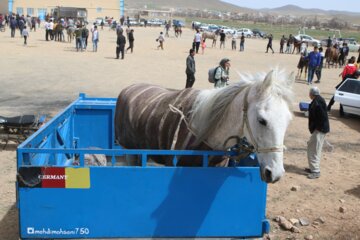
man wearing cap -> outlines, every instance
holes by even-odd
[[[307,177],[310,179],[315,179],[320,177],[320,164],[322,149],[326,133],[330,131],[329,123],[325,100],[320,96],[320,90],[316,87],[310,88],[309,96],[312,101],[309,106],[309,114],[308,125],[311,136],[308,142],[307,154],[309,167],[305,170],[310,173]]]

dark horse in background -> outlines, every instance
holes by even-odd
[[[300,49],[302,41],[300,40],[296,40],[298,39],[294,38],[294,47],[292,53],[293,55],[296,49],[296,54],[299,54],[300,53]]]
[[[265,76],[261,75],[251,78],[245,78],[241,81],[220,89],[200,90],[189,88],[178,90],[167,89],[160,86],[145,84],[138,84],[132,85],[122,90],[117,100],[115,116],[115,137],[118,144],[128,149],[209,150],[225,150],[237,143],[237,139],[246,137],[256,150],[260,166],[262,179],[267,182],[276,182],[284,174],[283,161],[283,145],[285,133],[292,115],[289,109],[292,104],[292,85],[295,78],[293,74],[287,75],[283,72],[271,72]],[[202,166],[202,158],[195,156],[184,156],[178,157],[177,166]],[[150,156],[153,161],[169,166],[173,165],[172,157],[165,156]],[[209,166],[216,166],[226,160],[222,157],[211,157],[209,161]]]
[[[181,37],[182,33],[182,29],[181,26],[174,26],[174,29],[175,37]]]

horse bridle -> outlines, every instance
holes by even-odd
[[[253,152],[260,153],[280,152],[283,152],[284,150],[284,145],[279,146],[275,146],[267,148],[259,148],[259,147],[251,130],[248,117],[248,96],[250,91],[250,87],[245,93],[244,97],[243,116],[243,122],[241,130],[241,132],[244,136],[245,132],[244,131],[245,127],[246,127],[249,133],[250,139],[254,147]]]
[[[262,153],[279,152],[283,152],[284,150],[284,145],[279,146],[275,146],[267,148],[259,148],[259,147],[251,130],[248,117],[248,100],[247,102],[248,95],[250,91],[250,87],[245,93],[244,97],[243,116],[243,122],[240,135],[245,135],[244,129],[246,127],[249,133],[251,142],[253,145],[253,147],[243,146],[239,146],[241,150],[247,152]],[[190,125],[182,111],[171,104],[169,104],[169,107],[172,112],[180,114],[181,118],[175,132],[175,134],[173,138],[171,149],[175,149],[175,147],[177,140],[181,122],[184,121],[190,133],[196,136],[195,132],[191,129]],[[235,135],[236,136],[231,136],[225,141],[223,145],[224,147],[225,148],[228,141],[234,138],[236,139],[238,144],[240,143],[240,137]],[[212,149],[215,149],[211,147],[211,146],[207,141],[203,140],[202,142]]]

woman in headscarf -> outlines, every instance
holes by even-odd
[[[224,87],[228,85],[229,77],[230,60],[227,58],[225,58],[221,60],[219,64],[219,68],[218,66],[215,73],[215,83],[214,87],[216,88],[220,88]]]

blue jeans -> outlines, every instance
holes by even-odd
[[[82,45],[82,39],[80,38],[76,38],[76,47],[77,51],[81,50],[82,51],[83,50]]]
[[[308,77],[307,81],[310,85],[311,84],[313,79],[314,75],[315,72],[317,67],[315,66],[309,66],[308,69]]]
[[[93,51],[96,52],[97,50],[98,39],[94,39],[96,40],[93,40]]]

